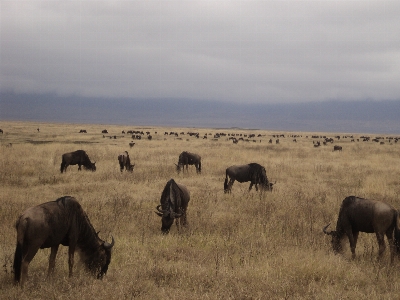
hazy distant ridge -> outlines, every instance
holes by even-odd
[[[135,126],[146,125],[165,126],[200,127],[236,127],[291,131],[317,131],[340,132],[381,133],[400,134],[400,101],[333,101],[313,103],[287,104],[236,104],[220,102],[184,100],[180,99],[121,99],[70,97],[65,97],[48,94],[28,94],[0,93],[0,120],[19,120],[53,122],[82,123],[109,124],[123,124]]]

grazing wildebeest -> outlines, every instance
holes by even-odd
[[[78,132],[81,133],[87,133],[87,131],[83,129],[82,129]]]
[[[190,193],[184,185],[176,183],[174,179],[170,179],[165,186],[161,196],[160,203],[162,203],[155,208],[159,211],[155,213],[161,217],[162,217],[162,225],[161,230],[163,234],[167,234],[172,226],[174,219],[176,219],[176,224],[179,232],[180,225],[185,227],[187,224],[187,209],[190,198]]]
[[[81,259],[91,274],[96,275],[100,279],[106,274],[111,258],[111,250],[114,245],[114,238],[110,244],[100,239],[91,224],[88,217],[80,205],[75,198],[69,196],[65,196],[56,200],[26,209],[19,218],[16,223],[17,237],[17,243],[14,258],[14,282],[23,284],[27,278],[29,265],[39,249],[51,248],[51,252],[49,260],[48,276],[54,271],[56,255],[60,244],[69,247],[68,253],[69,277],[73,275],[74,253],[78,249]]]
[[[184,151],[179,155],[178,164],[175,164],[177,168],[177,172],[179,173],[182,167],[182,171],[184,172],[184,169],[186,165],[186,170],[188,173],[188,165],[193,165],[196,167],[196,171],[197,173],[201,173],[201,158],[199,155],[192,153]]]
[[[342,146],[335,145],[333,151],[342,151]]]
[[[124,169],[124,167],[126,171],[128,171],[132,172],[134,168],[135,164],[131,164],[129,155],[127,151],[124,152],[119,155],[118,154],[118,159],[120,167],[120,169],[121,173]]]
[[[272,191],[274,183],[269,182],[267,177],[265,168],[257,163],[251,163],[246,165],[235,165],[231,166],[226,169],[226,177],[224,183],[224,192],[226,193],[231,192],[231,189],[234,182],[236,180],[241,183],[250,181],[249,192],[254,184],[257,192],[258,190],[258,183],[262,189],[263,189]],[[228,178],[230,179],[228,184]]]
[[[104,130],[103,129],[101,133],[106,134],[109,132],[105,129]]]
[[[380,258],[385,250],[384,236],[386,235],[389,243],[391,254],[391,262],[393,262],[395,252],[400,253],[400,230],[398,224],[398,211],[390,205],[379,201],[360,198],[353,196],[349,196],[342,201],[335,231],[327,231],[329,224],[322,229],[324,233],[333,237],[331,241],[334,253],[338,253],[342,252],[342,242],[346,235],[348,237],[353,258],[355,258],[355,251],[359,232],[375,233],[376,235],[379,247],[379,256]]]
[[[3,130],[1,129],[0,128],[0,133],[4,134],[3,133]]]
[[[90,160],[88,156],[84,150],[78,150],[73,152],[63,154],[62,156],[62,160],[61,167],[60,169],[61,173],[65,172],[68,166],[70,165],[74,165],[78,164],[78,170],[82,170],[81,169],[82,164],[87,170],[96,171],[95,161],[93,164]]]

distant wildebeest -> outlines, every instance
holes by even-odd
[[[106,134],[109,132],[105,129],[104,130],[103,129],[101,133]]]
[[[333,151],[342,151],[342,146],[335,145]]]
[[[187,224],[187,209],[190,198],[190,193],[184,185],[176,183],[174,179],[170,179],[165,186],[160,199],[161,204],[156,207],[157,211],[156,214],[162,217],[162,225],[161,229],[162,233],[167,234],[172,226],[174,219],[176,219],[176,224],[179,232],[180,225],[185,227]]]
[[[83,129],[82,129],[78,132],[81,133],[87,133],[87,131]]]
[[[346,236],[348,237],[353,258],[355,258],[355,251],[359,232],[375,233],[376,235],[379,247],[379,257],[381,257],[385,250],[384,236],[386,235],[389,243],[391,254],[391,261],[393,262],[395,252],[400,253],[400,230],[398,224],[398,211],[390,205],[379,201],[360,198],[353,196],[349,196],[342,201],[335,231],[327,231],[329,224],[322,229],[324,233],[333,237],[331,241],[334,253],[338,253],[342,252],[342,241]]]
[[[249,192],[251,189],[254,184],[257,192],[259,183],[261,189],[266,190],[272,191],[274,183],[269,182],[268,177],[267,179],[266,171],[264,167],[257,163],[251,163],[246,165],[235,165],[231,166],[226,169],[226,177],[224,183],[224,193],[230,193],[233,184],[235,180],[241,183],[250,181]]]
[[[4,134],[3,133],[3,130],[1,129],[0,128],[0,133]]]
[[[65,196],[56,200],[26,209],[19,218],[16,223],[17,237],[17,243],[14,258],[14,279],[16,283],[23,284],[27,278],[29,265],[39,249],[51,248],[51,252],[49,260],[48,276],[54,272],[56,255],[60,244],[69,247],[68,254],[69,276],[73,276],[74,252],[78,249],[81,259],[91,274],[96,275],[100,279],[106,274],[111,258],[111,250],[114,245],[114,237],[110,244],[100,239],[90,222],[88,217],[76,199],[69,196]]]
[[[118,159],[120,167],[120,169],[121,173],[124,169],[124,167],[126,171],[128,171],[132,172],[134,168],[135,164],[132,165],[130,159],[129,155],[127,151],[126,151],[118,155]]]
[[[82,170],[81,169],[82,164],[87,170],[96,171],[95,161],[93,164],[90,160],[88,156],[84,150],[79,150],[72,152],[63,154],[62,156],[62,160],[61,167],[60,169],[61,173],[65,172],[68,166],[71,165],[78,165],[78,170]]]
[[[196,171],[197,173],[201,173],[201,157],[197,154],[192,153],[184,151],[179,155],[178,164],[175,164],[177,168],[178,174],[182,168],[183,173],[186,165],[186,170],[188,173],[188,165],[193,165],[196,167]]]
[[[132,148],[135,144],[132,140],[129,144],[130,148]]]

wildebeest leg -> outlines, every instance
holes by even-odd
[[[29,264],[36,254],[39,249],[39,246],[34,245],[30,245],[30,247],[31,248],[27,249],[23,246],[22,255],[21,274],[21,280],[20,282],[22,287],[24,284],[24,283],[28,276],[28,268]]]
[[[79,162],[78,167],[78,171],[82,170],[81,169],[81,164]]]
[[[380,259],[386,248],[384,240],[384,235],[382,233],[378,233],[377,231],[376,235],[379,247],[378,259]]]
[[[178,234],[180,231],[180,218],[176,218],[175,221],[177,228]]]
[[[249,188],[249,192],[252,188],[253,184],[253,182],[251,182]]]
[[[231,178],[228,184],[228,189],[227,189],[230,194],[231,190],[231,189],[235,180],[236,179]]]
[[[186,227],[188,223],[187,224],[187,219],[186,210],[184,210],[182,215],[180,219],[181,219],[181,225],[184,227]]]
[[[390,255],[391,263],[395,262],[394,261],[394,258],[396,250],[395,251],[395,246],[393,238],[393,230],[391,230],[386,232],[386,236],[388,240],[390,251]]]
[[[49,259],[49,263],[48,276],[49,276],[54,273],[55,265],[55,261],[59,246],[58,244],[57,246],[51,247],[51,253]]]
[[[68,255],[69,272],[69,276],[72,277],[73,273],[73,269],[74,259],[75,246],[71,246],[71,245],[69,246]]]
[[[346,232],[346,233],[348,237],[352,254],[352,257],[354,260],[355,256],[355,252],[358,235],[358,232],[354,232],[350,231],[351,232]]]

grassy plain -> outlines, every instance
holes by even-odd
[[[346,134],[274,132],[259,130],[172,128],[147,128],[107,125],[54,124],[0,121],[0,127],[4,132],[0,137],[0,258],[2,265],[0,280],[0,298],[5,299],[235,299],[398,299],[400,292],[400,261],[389,267],[388,250],[382,261],[377,262],[377,244],[374,234],[360,234],[356,259],[351,261],[348,247],[343,255],[334,255],[331,250],[329,237],[322,233],[322,227],[331,221],[334,228],[341,201],[347,196],[353,195],[385,201],[400,209],[400,143],[351,142],[349,138],[342,138],[327,146],[313,147],[312,135],[341,136]],[[15,222],[20,213],[28,207],[56,199],[69,194],[78,199],[101,237],[109,241],[112,233],[116,242],[109,271],[102,281],[90,277],[76,266],[74,278],[68,278],[67,263],[67,247],[61,247],[56,262],[55,276],[50,280],[46,279],[49,249],[40,250],[30,264],[28,281],[23,290],[13,285],[11,267],[16,240]],[[169,235],[160,235],[161,220],[154,212],[165,184],[171,178],[186,185],[191,193],[188,214],[189,227],[179,233],[173,224]],[[223,192],[225,169],[230,165],[257,162],[265,166],[269,180],[277,182],[273,192],[261,194],[253,190],[248,193],[248,183],[235,183],[229,196]],[[98,167],[96,172],[84,171],[78,172],[77,166],[70,166],[65,174],[60,173],[61,154],[80,149],[85,150]],[[189,174],[176,174],[175,167],[179,153],[185,150],[202,155],[202,174],[197,175],[193,166],[189,168]],[[119,172],[117,155],[126,149],[136,166],[133,173]],[[218,132],[241,134],[256,134],[256,138],[234,144],[225,137],[213,141],[213,135]],[[122,130],[150,131],[153,139],[136,140],[134,148],[129,148],[130,135],[121,135]],[[278,144],[269,144],[268,140],[277,133],[285,135]],[[163,133],[167,131],[184,132],[180,139]],[[343,152],[333,152],[333,145],[343,145]],[[186,132],[200,132],[200,138],[190,137]],[[291,134],[301,135],[294,143]],[[86,129],[88,134],[78,133],[80,129]],[[110,134],[101,134],[102,129],[107,129]]]

